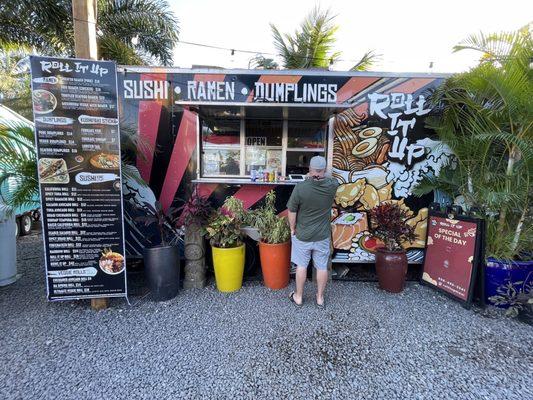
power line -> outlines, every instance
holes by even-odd
[[[185,41],[179,40],[178,43],[201,47],[221,50],[228,51],[232,52],[232,56],[236,52],[251,54],[263,55],[274,56],[274,57],[279,56],[279,54],[261,51],[255,51],[242,49],[230,48],[219,46],[205,44],[201,43]],[[331,64],[333,62],[351,62],[356,63],[362,60],[335,59],[331,58],[324,58],[308,56],[291,55],[291,57],[299,58],[309,60],[314,60],[327,61]]]
[[[256,51],[244,49],[231,48],[195,42],[192,42],[179,40],[178,43],[195,46],[214,49],[228,51],[233,55],[237,52],[249,54],[278,57],[281,54],[267,52],[263,51]],[[363,59],[343,59],[323,58],[309,56],[291,55],[291,57],[309,60],[313,60],[326,61],[332,64],[335,62],[345,62],[358,63]],[[498,58],[482,59],[482,61],[495,61],[516,59],[520,57],[512,56],[507,56],[503,55]],[[376,53],[375,57],[384,57],[381,55]],[[418,58],[418,60],[423,60],[425,63],[426,59],[424,58]],[[413,57],[405,58],[406,59],[413,60]],[[429,61],[435,63],[434,59]],[[389,60],[390,61],[394,62],[396,61]]]

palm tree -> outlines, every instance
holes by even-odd
[[[39,194],[37,172],[37,164],[36,155],[34,147],[34,137],[33,128],[29,125],[18,122],[11,122],[3,121],[0,125],[0,202],[4,208],[6,206],[10,209],[21,207],[38,205],[37,199]]]
[[[30,120],[33,119],[32,103],[30,85],[30,77],[28,73],[28,67],[26,61],[26,51],[19,49],[14,49],[11,51],[4,52],[0,51],[0,103],[13,110]]]
[[[327,68],[341,58],[341,51],[334,51],[334,45],[336,41],[336,33],[339,27],[334,24],[335,15],[332,15],[330,10],[323,11],[319,7],[315,7],[307,16],[298,29],[292,34],[282,34],[275,25],[271,24],[271,28],[274,40],[274,44],[279,54],[283,61],[283,67],[289,69]],[[352,69],[362,70],[370,67],[375,59],[375,55],[371,51],[366,53],[363,57]]]
[[[479,65],[467,72],[450,77],[435,93],[433,101],[442,109],[442,115],[438,118],[428,119],[429,124],[438,134],[443,143],[449,146],[455,155],[455,161],[439,177],[427,177],[415,191],[419,194],[426,193],[433,189],[441,189],[453,197],[460,196],[465,205],[483,210],[482,215],[487,220],[487,254],[498,258],[512,259],[533,248],[533,215],[531,210],[533,161],[533,74],[530,64],[533,59],[533,44],[531,24],[515,32],[486,35],[473,35],[455,47],[454,52],[469,49],[482,53]]]
[[[250,58],[249,67],[250,65],[255,69],[278,69],[279,67],[278,63],[273,60],[275,59],[269,58],[268,58],[260,54],[257,54],[256,56],[251,59]]]
[[[0,204],[10,210],[27,206],[38,206],[39,190],[37,174],[37,158],[35,148],[33,127],[27,124],[1,120],[0,125]],[[134,154],[138,157],[144,157],[146,152],[151,152],[150,146],[139,139],[135,130],[121,123],[121,146],[122,154],[121,171],[123,181],[134,181],[143,186],[147,186],[131,163],[130,155]]]
[[[170,9],[167,0],[98,0],[97,36],[98,56],[104,59],[114,60],[121,64],[132,65],[151,64],[172,65],[172,51],[178,40],[178,21]],[[71,0],[20,0],[5,2],[0,8],[0,48],[4,49],[14,44],[27,46],[35,51],[49,55],[74,56],[74,42]]]

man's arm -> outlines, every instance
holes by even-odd
[[[299,195],[299,188],[297,184],[292,192],[287,204],[288,212],[288,219],[291,231],[291,235],[295,235],[296,231],[296,226],[297,214],[299,207],[300,202]]]
[[[288,219],[290,227],[291,233],[291,235],[295,235],[296,231],[296,224],[297,216],[297,212],[293,212],[289,210],[288,213]]]

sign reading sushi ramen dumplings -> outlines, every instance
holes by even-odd
[[[44,57],[31,57],[32,94],[35,125],[35,134],[41,202],[48,300],[54,300],[126,296],[126,281],[120,158],[116,67],[114,63],[79,59],[68,59]]]
[[[422,274],[422,282],[440,290],[470,306],[474,294],[478,267],[481,256],[481,220],[465,216],[455,216],[431,211],[428,218],[428,224],[425,255]]]

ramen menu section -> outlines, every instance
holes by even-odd
[[[114,63],[82,60],[41,57],[31,57],[32,93],[43,221],[48,296],[50,300],[81,298],[126,296],[126,291],[119,138],[119,123],[117,105],[116,67]]]

